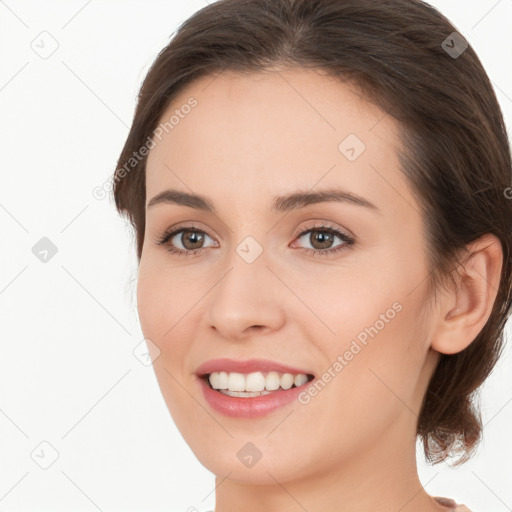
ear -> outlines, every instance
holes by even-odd
[[[503,253],[501,244],[498,238],[491,234],[487,234],[467,246],[468,251],[454,275],[454,285],[452,289],[444,291],[440,297],[437,312],[436,327],[431,340],[431,348],[443,354],[452,354],[462,351],[473,342],[485,325],[490,315],[498,292],[503,261]]]

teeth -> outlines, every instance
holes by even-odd
[[[213,389],[223,390],[227,390],[226,394],[233,396],[258,396],[261,394],[268,394],[267,392],[278,390],[280,388],[285,390],[289,389],[293,386],[297,387],[302,385],[308,381],[307,375],[303,374],[294,375],[289,373],[280,373],[273,371],[269,372],[265,375],[261,372],[255,372],[247,374],[220,371],[209,374],[209,381]],[[248,392],[253,394],[245,393],[241,394],[240,392]]]
[[[244,398],[261,396],[272,393],[271,391],[251,392],[244,391],[244,392],[231,391],[222,389],[223,390],[218,390],[222,393],[229,396],[236,397],[242,397]]]

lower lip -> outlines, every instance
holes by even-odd
[[[251,397],[245,398],[228,396],[209,387],[203,378],[199,378],[200,383],[204,397],[211,407],[216,411],[227,416],[243,418],[258,418],[269,414],[275,410],[292,402],[302,393],[313,380],[301,386],[285,390],[277,391],[257,397]]]

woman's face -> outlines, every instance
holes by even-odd
[[[306,477],[347,466],[353,453],[390,466],[390,454],[400,462],[400,451],[410,457],[414,450],[416,422],[425,390],[439,354],[430,349],[434,309],[426,309],[428,277],[424,231],[419,206],[399,169],[397,125],[394,120],[345,85],[315,70],[290,69],[279,72],[249,75],[226,73],[196,81],[176,97],[161,122],[171,121],[155,140],[147,161],[146,230],[138,277],[138,308],[142,330],[155,359],[153,364],[163,396],[180,432],[203,465],[213,472],[242,482],[273,483]],[[298,390],[278,390],[261,397],[232,397],[209,388],[197,372],[226,371],[219,386],[249,383],[272,386],[266,376],[273,367],[240,365],[255,358],[294,368],[292,375],[276,382],[286,388],[298,372],[315,376]],[[169,190],[203,197],[214,211],[180,200]],[[224,357],[233,363],[201,368],[205,363]],[[335,198],[316,196],[324,191],[346,193]],[[185,228],[159,245],[165,234]],[[295,201],[278,198],[305,193]]]

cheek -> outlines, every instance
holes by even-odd
[[[332,400],[342,399],[349,410],[371,413],[371,406],[381,405],[392,410],[402,405],[394,393],[411,406],[416,399],[416,388],[428,349],[426,328],[421,321],[425,302],[425,281],[418,287],[410,284],[421,282],[422,268],[409,266],[404,272],[396,265],[390,265],[385,268],[374,265],[373,269],[368,267],[361,271],[345,272],[342,277],[334,275],[324,281],[327,285],[323,287],[297,287],[298,293],[316,314],[309,327],[305,321],[302,325],[308,330],[308,339],[312,340],[324,357],[325,372],[335,376],[336,384],[326,386],[337,390]]]
[[[158,338],[160,333],[162,333],[164,328],[162,311],[166,308],[166,301],[163,292],[163,288],[156,278],[156,273],[150,270],[151,265],[142,259],[139,269],[137,284],[137,307],[141,326],[144,336],[153,340]]]
[[[361,448],[361,444],[373,442],[390,429],[391,425],[409,421],[418,414],[421,401],[421,373],[424,357],[421,341],[410,328],[417,314],[410,305],[406,305],[380,330],[373,330],[375,320],[367,314],[368,323],[363,320],[363,314],[356,319],[346,316],[345,323],[363,321],[363,329],[353,328],[353,332],[363,332],[367,334],[364,344],[355,336],[339,336],[336,343],[329,346],[328,352],[330,363],[319,378],[326,383],[304,408],[304,422],[315,418],[315,429],[334,439],[351,439],[350,443],[340,445],[340,450],[350,452]]]
[[[139,268],[137,286],[137,306],[141,327],[145,337],[153,339],[160,345],[163,339],[167,341],[176,337],[176,333],[180,331],[186,323],[186,315],[197,301],[198,291],[196,287],[188,286],[184,272],[174,270],[170,271],[165,269],[162,265],[150,257],[142,257]]]
[[[153,369],[167,406],[177,424],[182,426],[187,420],[187,413],[190,417],[190,395],[183,388],[185,375],[183,365],[186,358],[187,344],[179,341],[188,339],[183,331],[187,323],[186,311],[196,302],[186,297],[186,289],[176,282],[178,272],[162,272],[162,266],[157,264],[149,258],[141,258],[138,275],[137,290],[137,305],[140,324],[144,337],[150,340],[157,348],[154,352],[159,354],[153,361]],[[194,410],[193,418],[199,412]]]

